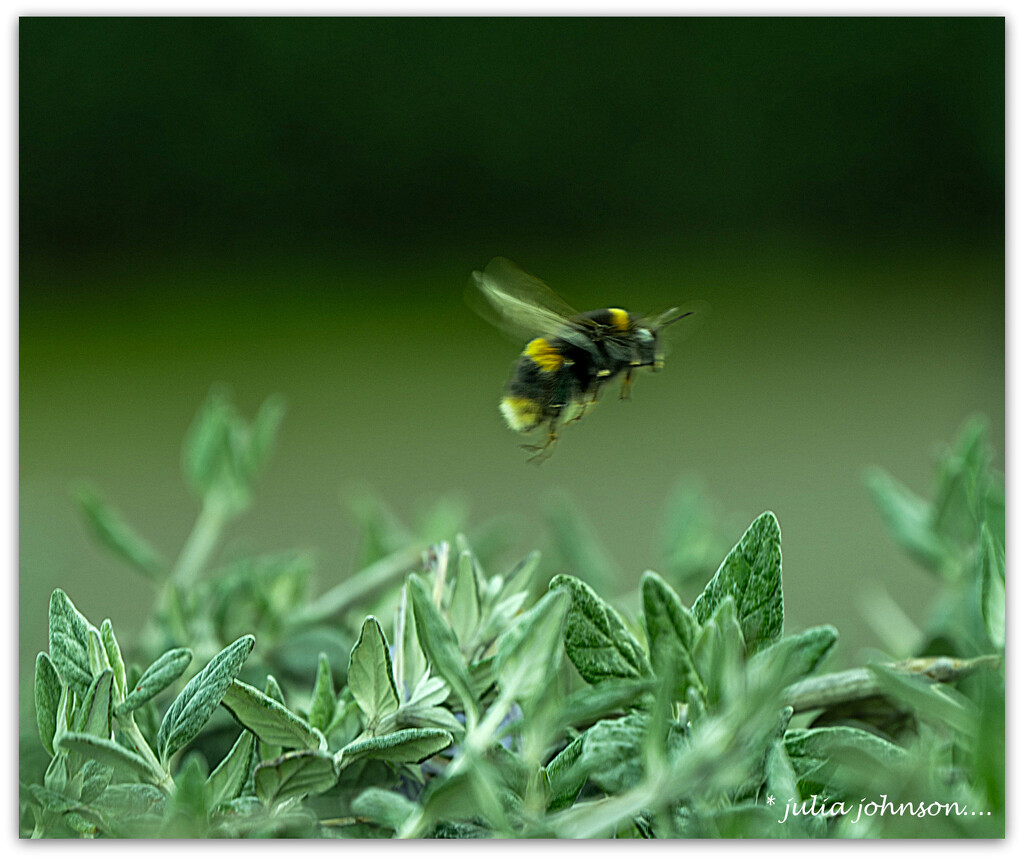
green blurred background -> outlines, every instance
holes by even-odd
[[[788,630],[834,622],[845,662],[881,644],[863,597],[879,586],[919,622],[935,584],[892,544],[863,485],[864,467],[878,463],[923,495],[931,490],[933,454],[976,411],[989,417],[997,451],[1004,447],[1004,22],[1002,18],[766,19],[316,19],[23,18],[20,23],[20,658],[23,693],[36,652],[44,648],[47,596],[60,585],[93,622],[108,616],[129,640],[151,603],[150,588],[93,546],[69,493],[78,480],[89,479],[167,556],[177,553],[197,511],[179,476],[181,437],[213,384],[224,383],[246,416],[270,393],[285,394],[290,411],[253,510],[230,529],[225,549],[315,549],[321,589],[352,572],[355,529],[342,500],[356,488],[372,488],[405,521],[448,492],[466,500],[470,529],[500,514],[517,553],[548,544],[543,506],[554,490],[573,498],[615,560],[626,593],[646,567],[660,567],[656,531],[672,488],[686,476],[701,482],[736,539],[753,516],[771,508],[782,524]],[[530,466],[495,408],[517,347],[473,315],[462,298],[468,274],[500,253],[541,276],[578,308],[617,305],[640,310],[701,297],[715,308],[708,325],[670,353],[664,373],[639,379],[631,403],[609,396],[588,420],[567,430],[551,461]]]

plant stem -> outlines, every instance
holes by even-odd
[[[375,562],[326,592],[299,613],[295,621],[296,626],[309,626],[335,619],[352,607],[375,596],[402,578],[417,565],[424,547],[417,545],[398,551]]]
[[[784,702],[794,708],[794,713],[824,708],[882,694],[882,687],[876,675],[866,667],[806,679],[793,684],[785,691]],[[911,659],[883,665],[891,669],[935,683],[956,680],[982,668],[993,668],[999,665],[1000,659],[998,655],[987,655],[971,659],[960,659],[948,657],[932,657]]]
[[[186,587],[192,585],[208,561],[229,515],[230,510],[223,496],[214,493],[204,498],[200,512],[181,552],[169,579],[175,586]]]
[[[175,785],[171,776],[161,764],[142,734],[135,722],[133,713],[129,712],[124,718],[118,718],[118,723],[122,732],[150,767],[155,778],[157,787],[168,796],[174,795]]]

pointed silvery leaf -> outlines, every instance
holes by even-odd
[[[324,733],[334,716],[336,699],[328,656],[321,651],[318,660],[318,665],[312,698],[309,710],[309,724]]]
[[[179,678],[192,660],[192,651],[187,648],[178,648],[167,651],[148,668],[129,692],[124,702],[114,712],[119,716],[134,710],[148,701]]]
[[[115,703],[123,701],[126,694],[126,671],[119,645],[114,634],[111,622],[108,618],[101,623],[100,635],[107,660],[114,673],[115,691]]]
[[[278,803],[291,798],[301,798],[311,794],[320,794],[334,786],[338,778],[338,771],[333,758],[326,753],[315,750],[300,750],[286,753],[272,760],[263,762],[255,769],[255,786],[257,795],[265,804]]]
[[[368,726],[376,726],[383,717],[397,710],[399,702],[387,641],[376,617],[370,616],[364,620],[359,638],[352,650],[349,663],[348,678],[349,689],[366,718]]]
[[[235,679],[223,695],[222,703],[240,724],[251,731],[263,742],[269,745],[291,749],[319,749],[325,745],[323,735],[304,720],[281,704],[255,688]]]
[[[255,737],[250,731],[244,730],[229,752],[210,775],[207,781],[210,808],[214,808],[220,804],[234,799],[239,795],[248,777],[250,761],[255,744]]]
[[[748,655],[754,653],[780,639],[783,626],[783,614],[781,536],[778,521],[771,512],[766,512],[754,520],[737,544],[730,552],[693,606],[693,614],[702,625],[712,616],[726,597],[730,596],[735,600],[737,617],[741,627]]]
[[[93,678],[89,660],[89,630],[94,629],[61,589],[56,589],[52,594],[49,606],[49,650],[52,661],[64,680],[77,695],[84,696]]]
[[[54,755],[53,745],[57,727],[58,709],[61,698],[62,685],[57,672],[46,653],[40,652],[37,656],[34,683],[34,700],[37,724],[42,744],[50,756]]]
[[[220,703],[223,696],[251,652],[255,642],[254,636],[247,635],[240,638],[217,654],[202,671],[191,679],[169,708],[161,724],[157,737],[158,755],[165,764],[172,755],[195,737]]]

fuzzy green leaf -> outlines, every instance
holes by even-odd
[[[416,631],[423,651],[430,663],[433,673],[443,678],[460,700],[466,712],[475,719],[477,708],[472,692],[472,687],[466,663],[461,653],[454,633],[437,610],[421,580],[411,575],[406,582],[416,619]]]
[[[108,618],[102,622],[100,629],[100,635],[105,653],[110,666],[114,673],[114,680],[117,693],[114,701],[123,701],[126,693],[126,670],[121,651],[113,630],[112,623]]]
[[[978,720],[978,708],[964,696],[946,685],[930,683],[922,679],[912,677],[883,665],[873,664],[867,667],[877,676],[886,695],[909,706],[916,711],[921,719],[943,724],[967,737],[974,737]]]
[[[366,718],[368,726],[376,726],[383,717],[397,710],[399,702],[387,640],[376,617],[368,616],[363,623],[359,638],[353,648],[349,659],[348,680],[349,689]]]
[[[787,636],[755,655],[750,663],[756,669],[769,666],[776,659],[785,660],[787,684],[811,674],[825,657],[838,639],[838,631],[832,625],[822,625],[805,630],[798,634]]]
[[[337,755],[339,766],[344,767],[361,758],[384,760],[385,761],[419,763],[445,749],[453,743],[453,736],[446,730],[434,728],[410,728],[391,733],[391,734],[354,741],[342,749]]]
[[[321,652],[318,659],[318,665],[309,712],[309,724],[324,733],[334,716],[336,699],[329,660],[326,654]]]
[[[206,782],[210,808],[214,808],[220,804],[235,799],[240,793],[249,775],[249,766],[256,739],[252,732],[245,730],[240,735],[231,749],[210,775]]]
[[[47,654],[41,652],[37,655],[34,680],[34,699],[36,719],[41,742],[49,755],[54,756],[53,740],[56,732],[58,707],[61,697],[61,681],[57,672]]]
[[[619,614],[599,597],[585,582],[567,575],[557,575],[550,581],[549,590],[564,588],[569,592],[571,602],[566,619],[564,637],[566,651],[571,661],[585,680],[592,684],[611,679],[649,678],[653,674],[646,655],[640,645],[626,627]]]
[[[164,557],[130,527],[116,510],[105,502],[99,494],[87,487],[77,491],[77,499],[85,515],[87,522],[98,541],[131,567],[151,579],[155,579],[166,570],[167,563]]]
[[[170,685],[181,676],[193,658],[192,650],[185,648],[177,648],[166,652],[149,666],[129,693],[122,704],[115,709],[116,715],[121,716],[140,707]]]
[[[570,602],[569,594],[561,591],[547,593],[532,609],[520,616],[516,624],[505,632],[497,642],[497,677],[504,692],[522,703],[531,700],[541,693],[557,672],[561,663],[561,640],[564,623]]]
[[[359,794],[352,803],[353,814],[384,825],[396,831],[414,815],[418,814],[421,807],[401,794],[372,786]]]
[[[645,713],[635,712],[618,719],[599,721],[583,735],[583,744],[578,764],[579,770],[600,789],[610,794],[615,794],[635,786],[643,776],[642,751],[650,717]]]
[[[82,780],[81,801],[86,804],[90,803],[94,800],[104,791],[111,781],[114,769],[110,766],[94,759],[85,762],[78,774]]]
[[[78,713],[79,717],[76,728],[79,732],[101,738],[110,739],[112,731],[112,701],[113,673],[111,669],[106,669],[95,678],[88,690]]]
[[[284,706],[259,690],[235,679],[224,693],[222,703],[240,724],[251,731],[263,742],[269,745],[291,749],[306,749],[317,750],[323,748],[325,743],[322,734]]]
[[[693,606],[693,615],[703,625],[714,613],[726,596],[732,596],[736,603],[737,614],[748,654],[754,653],[779,639],[782,633],[783,617],[781,534],[778,522],[773,513],[766,512],[754,520],[740,540],[730,552]]]
[[[581,735],[564,748],[544,769],[544,777],[549,796],[548,811],[556,811],[572,805],[578,796],[586,781],[586,773],[576,766],[582,753],[585,736]]]
[[[112,740],[93,735],[76,732],[68,732],[63,735],[59,744],[62,749],[79,753],[85,758],[94,760],[113,767],[118,770],[133,777],[140,777],[151,782],[159,782],[159,776],[141,756]]]
[[[648,638],[651,660],[655,673],[662,676],[670,670],[674,676],[673,697],[678,700],[684,699],[689,686],[703,687],[692,657],[692,649],[701,628],[690,610],[686,608],[676,593],[662,578],[652,571],[647,571],[642,575],[641,586],[645,624]]]
[[[419,644],[416,628],[415,615],[408,594],[408,586],[403,586],[395,616],[395,632],[397,655],[395,670],[395,681],[406,692],[414,688],[427,671],[427,661]]]
[[[255,772],[255,786],[257,795],[264,804],[280,802],[292,798],[300,798],[312,794],[319,794],[332,788],[338,780],[338,772],[333,758],[325,752],[308,749],[288,752],[276,758],[258,765]]]
[[[158,755],[165,764],[172,755],[195,737],[220,703],[222,698],[254,647],[255,641],[254,636],[246,635],[238,639],[215,656],[200,673],[193,677],[170,706],[159,728],[157,739]]]
[[[63,590],[57,588],[52,594],[49,606],[49,654],[56,668],[69,687],[80,696],[84,696],[93,679],[89,658],[89,630],[95,629],[77,610]]]
[[[565,699],[560,709],[560,719],[564,724],[586,726],[602,718],[621,715],[624,711],[643,705],[656,685],[653,676],[641,679],[624,680],[614,679],[584,687],[574,692]]]
[[[451,623],[461,647],[466,653],[480,620],[481,610],[481,598],[478,588],[478,579],[473,556],[467,549],[460,553],[456,567],[450,610]]]
[[[784,746],[801,789],[807,797],[812,793],[825,794],[831,798],[843,796],[850,782],[850,767],[856,764],[863,771],[865,761],[876,774],[888,772],[906,760],[907,754],[904,749],[865,730],[843,726],[832,726],[810,729],[790,729],[784,735]]]

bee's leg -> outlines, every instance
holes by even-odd
[[[589,413],[597,403],[600,391],[600,384],[594,384],[589,392],[586,392],[580,400],[576,413],[570,420],[570,423],[575,423],[579,421]]]
[[[549,458],[553,452],[553,448],[558,439],[557,424],[557,418],[550,420],[548,427],[548,436],[546,441],[540,445],[522,445],[521,447],[525,450],[533,452],[531,457],[527,461],[538,464]]]
[[[630,399],[630,390],[635,373],[635,366],[630,366],[625,372],[622,385],[620,392],[620,400],[626,400]]]

